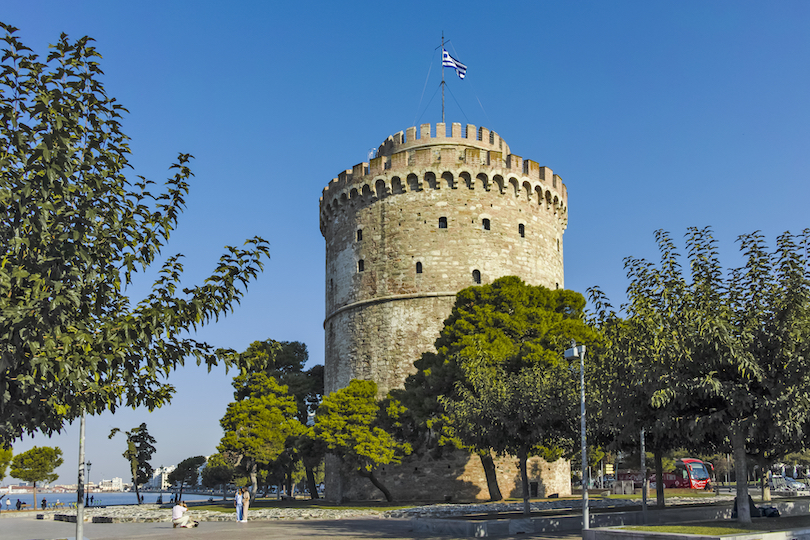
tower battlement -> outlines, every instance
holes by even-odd
[[[432,124],[421,124],[419,131],[414,126],[390,136],[379,146],[375,157],[368,162],[362,162],[342,172],[323,189],[320,201],[322,232],[331,215],[344,203],[363,204],[357,199],[367,196],[372,199],[431,188],[435,189],[467,187],[472,190],[477,181],[485,191],[495,191],[503,195],[508,193],[551,209],[564,220],[567,215],[567,189],[561,178],[550,169],[534,161],[510,153],[509,147],[497,133],[486,128],[454,123],[448,137],[445,123],[438,123],[432,133]]]

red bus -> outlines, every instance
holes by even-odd
[[[713,470],[712,464],[693,458],[684,458],[676,460],[675,471],[663,473],[664,488],[710,489],[711,489],[711,477]],[[640,472],[632,471],[621,471],[618,476],[618,480],[633,481],[636,487],[641,487],[643,478]],[[656,488],[656,475],[653,473],[650,477],[650,489]]]

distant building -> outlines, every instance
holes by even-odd
[[[171,472],[175,470],[176,466],[169,466],[167,467],[160,467],[154,470],[153,476],[143,487],[143,489],[160,491],[163,490],[168,490],[171,486],[168,480],[168,477]]]
[[[114,491],[116,492],[123,491],[124,486],[122,478],[116,477],[111,480],[102,480],[99,487],[100,491]]]

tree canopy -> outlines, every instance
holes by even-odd
[[[63,462],[61,449],[57,447],[35,447],[12,458],[10,476],[33,484],[34,492],[34,507],[37,507],[36,489],[37,483],[42,482],[50,483],[54,481],[59,477],[53,471],[64,463]]]
[[[380,409],[377,399],[377,386],[375,382],[353,379],[348,386],[326,396],[317,411],[311,437],[323,444],[329,452],[338,458],[341,463],[341,476],[346,471],[354,472],[365,478],[381,491],[389,502],[393,500],[390,492],[375,475],[375,471],[378,466],[391,463],[400,464],[403,456],[409,454],[411,449],[409,444],[400,442],[380,427],[379,413]],[[338,493],[338,500],[342,499],[343,493]]]
[[[219,421],[225,433],[218,447],[219,453],[229,453],[237,457],[236,465],[244,468],[251,481],[251,492],[255,494],[258,486],[257,472],[260,466],[265,466],[278,459],[288,447],[288,439],[302,434],[306,428],[296,417],[298,410],[294,398],[288,394],[287,387],[279,385],[277,381],[263,372],[251,374],[246,386],[234,383],[237,388],[235,395],[244,397],[229,404],[225,416]]]
[[[2,481],[5,477],[8,466],[11,462],[13,454],[12,448],[0,446],[0,481]]]
[[[140,505],[141,499],[139,492],[139,486],[145,484],[152,478],[153,472],[153,468],[149,462],[156,450],[153,444],[157,441],[148,433],[146,423],[143,423],[130,431],[125,432],[127,443],[127,448],[122,455],[130,464],[130,469],[133,485],[135,489],[138,502]],[[113,428],[108,438],[113,437],[121,430],[117,428]]]
[[[481,458],[487,476],[491,499],[502,499],[490,451],[511,452],[503,447],[504,440],[495,433],[508,428],[515,436],[525,434],[518,425],[492,427],[492,437],[475,422],[474,416],[485,414],[500,415],[495,409],[495,400],[502,399],[502,407],[510,406],[530,408],[538,405],[546,396],[537,396],[538,403],[529,404],[535,397],[526,396],[527,401],[519,402],[521,392],[557,392],[550,387],[543,390],[535,385],[551,380],[542,377],[534,384],[530,379],[533,373],[555,373],[561,381],[568,381],[568,392],[577,392],[573,376],[562,356],[572,339],[590,346],[598,341],[598,334],[584,322],[585,299],[581,294],[568,290],[550,290],[541,286],[530,286],[517,277],[507,275],[487,285],[470,287],[459,292],[454,307],[435,343],[436,353],[424,353],[415,365],[418,371],[406,380],[404,390],[391,392],[391,396],[403,404],[412,420],[407,423],[410,439],[429,444],[455,444],[475,450]],[[501,415],[502,420],[519,421],[523,413],[512,409],[510,418]],[[540,439],[526,448],[534,448],[548,437],[535,430]],[[488,381],[485,374],[501,377],[501,381]],[[563,401],[559,410],[569,409],[569,401]],[[561,447],[570,446],[564,436],[559,442]],[[441,434],[438,440],[428,440],[435,433]],[[563,393],[559,397],[568,400],[570,395]],[[512,400],[505,394],[507,386]],[[495,383],[505,385],[495,389]]]
[[[309,358],[306,344],[298,342],[266,340],[253,342],[240,356],[243,363],[251,363],[265,366],[262,372],[287,388],[287,392],[295,401],[297,409],[296,417],[302,426],[306,426],[320,403],[324,392],[323,365],[316,365],[305,371],[305,366]],[[277,475],[283,478],[288,495],[291,495],[293,470],[299,458],[303,463],[307,480],[307,485],[311,498],[318,499],[314,469],[323,459],[319,446],[304,440],[292,439],[287,441],[287,448],[276,464]],[[254,372],[245,372],[234,378],[233,385],[236,390],[235,397],[238,401],[249,397]],[[306,431],[302,430],[298,437],[306,439]]]
[[[810,229],[796,235],[787,232],[778,237],[776,249],[770,253],[760,233],[739,236],[738,240],[746,264],[724,274],[711,230],[691,228],[685,237],[691,279],[684,277],[678,255],[668,234],[659,230],[657,236],[662,256],[660,268],[642,259],[627,259],[630,280],[628,319],[647,328],[655,328],[664,339],[647,343],[650,333],[627,334],[622,348],[613,351],[619,356],[636,346],[641,352],[662,344],[663,353],[629,355],[632,363],[647,355],[649,362],[663,363],[646,382],[638,401],[650,414],[649,418],[683,418],[684,436],[711,444],[724,439],[733,449],[736,471],[745,470],[746,455],[756,455],[766,461],[793,448],[801,449],[810,410],[810,278]],[[738,519],[749,523],[747,482],[737,482]]]
[[[222,454],[218,453],[209,457],[205,467],[202,472],[202,485],[209,488],[221,487],[224,499],[226,496],[225,485],[231,482],[234,477],[235,467],[231,460]]]
[[[122,405],[156,407],[170,400],[173,389],[163,378],[190,355],[210,366],[220,361],[230,362],[232,355],[190,338],[186,332],[228,313],[245,293],[248,282],[255,278],[268,254],[267,242],[257,237],[247,241],[245,248],[229,247],[203,285],[181,286],[181,255],[170,256],[163,264],[148,296],[133,303],[124,292],[136,273],[155,263],[183,211],[189,187],[191,154],[180,154],[163,189],[141,176],[133,181],[126,177],[130,147],[120,123],[126,109],[104,91],[98,53],[88,36],[72,41],[63,33],[44,60],[16,37],[17,28],[0,23],[5,33],[0,72],[0,226],[0,392],[0,441],[10,442],[25,432],[52,433],[83,412],[96,413]]]
[[[168,476],[169,483],[173,485],[180,484],[179,500],[181,500],[183,491],[185,485],[193,486],[198,483],[200,474],[199,470],[206,462],[205,456],[196,456],[187,458],[180,462],[172,472]]]

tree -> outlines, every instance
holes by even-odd
[[[139,492],[139,486],[145,484],[151,479],[153,472],[153,468],[150,464],[149,461],[156,450],[153,445],[157,441],[148,433],[146,424],[142,423],[139,427],[134,428],[130,431],[124,432],[127,438],[127,449],[122,455],[129,461],[133,484],[135,488],[138,505],[142,501]],[[114,427],[108,437],[110,439],[121,430]]]
[[[296,418],[297,409],[294,398],[288,395],[287,387],[279,385],[274,378],[262,372],[250,375],[246,388],[234,383],[238,389],[234,396],[244,395],[244,398],[229,404],[225,416],[219,421],[225,433],[218,447],[220,453],[227,452],[237,456],[236,466],[243,466],[250,479],[251,491],[255,496],[258,486],[257,476],[260,465],[267,465],[279,458],[288,447],[288,439],[300,435],[306,429]]]
[[[49,435],[86,411],[92,414],[123,405],[154,408],[168,402],[174,389],[163,378],[191,355],[209,366],[234,359],[233,351],[220,351],[189,337],[187,332],[228,313],[245,294],[247,285],[262,268],[268,244],[258,237],[247,241],[245,249],[229,247],[203,285],[181,287],[181,255],[170,256],[162,266],[147,298],[133,302],[124,292],[136,273],[154,264],[183,210],[191,176],[189,154],[180,154],[163,191],[155,190],[152,182],[140,177],[134,183],[125,176],[130,148],[120,122],[125,109],[104,91],[98,54],[87,36],[72,42],[64,33],[44,60],[19,41],[12,26],[0,23],[5,33],[0,76],[0,228],[0,374],[0,441],[10,442],[22,434],[39,430]]]
[[[199,470],[206,462],[205,456],[197,456],[188,458],[180,462],[172,472],[168,476],[168,480],[172,485],[179,484],[180,490],[178,500],[182,500],[183,489],[185,485],[193,486],[198,484],[200,474]]]
[[[13,453],[11,447],[4,447],[0,446],[0,481],[2,481],[5,477],[8,466],[11,462]]]
[[[44,482],[49,483],[54,481],[59,477],[53,471],[64,463],[63,462],[61,449],[57,447],[34,447],[29,450],[13,457],[11,464],[10,476],[24,481],[33,483],[34,495],[34,507],[37,507],[36,487],[38,482]]]
[[[218,453],[211,456],[208,460],[205,467],[202,472],[202,485],[209,488],[221,487],[223,496],[223,501],[226,497],[226,491],[225,486],[233,480],[235,470],[234,463],[224,455]]]
[[[453,309],[435,343],[436,353],[425,353],[414,365],[418,371],[406,379],[404,391],[392,392],[391,396],[399,400],[408,410],[413,419],[408,428],[418,440],[439,433],[439,442],[452,443],[453,433],[458,434],[460,427],[445,413],[450,403],[460,399],[462,389],[473,390],[459,362],[463,359],[473,359],[482,356],[494,366],[501,364],[503,372],[517,376],[524,369],[532,369],[536,366],[554,366],[562,361],[562,354],[572,339],[590,346],[598,341],[598,335],[584,323],[584,296],[569,290],[550,290],[544,287],[527,285],[518,277],[508,276],[497,279],[489,285],[470,287],[459,292]],[[473,445],[474,437],[468,437],[464,443],[479,455],[486,473],[491,500],[501,500],[491,449],[482,437]]]
[[[304,367],[309,358],[306,343],[266,340],[253,342],[240,356],[243,363],[252,363],[266,366],[263,371],[267,376],[272,377],[282,385],[286,386],[288,394],[294,398],[297,409],[296,417],[302,426],[307,425],[309,419],[315,412],[322,399],[324,390],[323,373],[323,365],[316,365],[305,371]],[[291,440],[287,446],[285,461],[287,465],[284,474],[287,493],[290,494],[292,482],[292,471],[296,460],[301,459],[304,465],[307,478],[307,485],[312,499],[318,498],[314,469],[319,463],[319,454],[310,452],[315,448],[309,443]],[[235,377],[233,384],[236,390],[235,397],[243,400],[250,392],[249,388],[252,377],[248,372]],[[304,429],[299,436],[307,437]],[[308,452],[302,455],[301,451]]]
[[[681,415],[670,407],[653,407],[653,395],[667,388],[665,382],[683,353],[678,335],[670,330],[677,323],[673,319],[681,316],[685,309],[685,283],[680,274],[675,247],[666,235],[660,232],[656,235],[661,253],[661,265],[660,269],[640,259],[626,258],[624,262],[630,284],[627,291],[628,302],[620,307],[626,317],[621,318],[615,313],[605,295],[596,287],[589,290],[590,298],[596,309],[594,323],[603,336],[603,345],[594,357],[602,376],[594,379],[601,415],[600,436],[617,450],[639,454],[642,428],[645,432],[645,448],[652,451],[656,476],[661,479],[664,469],[664,455],[668,452],[691,443],[701,447],[707,440],[707,433],[697,441],[694,433],[684,437],[688,429]],[[663,482],[656,482],[657,505],[662,508],[665,504]]]
[[[403,456],[409,454],[411,449],[409,444],[399,442],[380,427],[378,415],[380,408],[376,398],[377,386],[375,382],[353,379],[348,386],[326,396],[317,411],[311,437],[321,441],[327,451],[337,458],[341,465],[339,473],[342,477],[344,470],[354,472],[370,481],[380,491],[390,503],[393,499],[390,492],[375,475],[376,468],[381,465],[392,463],[399,464]],[[342,481],[336,498],[342,501]]]
[[[740,236],[738,240],[746,265],[723,274],[711,229],[689,228],[686,241],[691,281],[684,278],[667,233],[657,232],[659,244],[663,246],[662,273],[644,260],[631,261],[632,266],[651,269],[649,273],[668,275],[667,281],[635,277],[632,287],[640,294],[660,300],[647,314],[658,325],[675,353],[668,356],[668,369],[661,370],[659,384],[651,395],[650,404],[654,409],[668,409],[667,414],[684,419],[688,436],[698,441],[724,436],[732,448],[736,471],[745,471],[747,454],[758,455],[765,462],[793,447],[800,450],[804,431],[807,427],[810,398],[810,280],[808,276],[808,256],[810,249],[810,229],[796,235],[785,233],[778,238],[776,250],[769,253],[760,233]],[[746,475],[737,475],[738,520],[750,523]]]
[[[524,514],[530,515],[529,488],[527,462],[529,455],[541,454],[557,460],[565,449],[570,454],[575,446],[577,393],[574,373],[561,355],[548,362],[528,365],[516,370],[508,370],[504,362],[495,362],[480,354],[474,357],[462,357],[459,362],[465,379],[457,384],[457,398],[444,397],[443,401],[452,421],[452,429],[466,445],[477,448],[491,448],[499,455],[513,455],[518,457],[524,504]]]

